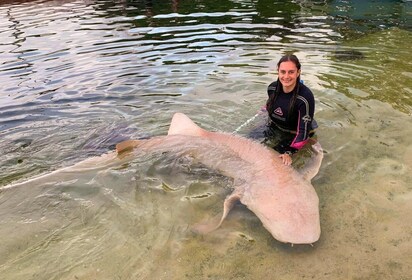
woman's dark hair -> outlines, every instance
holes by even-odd
[[[282,89],[281,84],[278,77],[277,81],[277,85],[274,94],[270,94],[266,105],[268,112],[273,112],[274,108],[272,108],[274,104],[277,97],[281,91]],[[297,78],[296,84],[292,92],[292,97],[289,106],[289,111],[288,115],[290,116],[294,108],[298,94],[299,90],[300,80],[300,74]],[[281,63],[288,61],[289,61],[293,62],[296,66],[299,71],[301,69],[301,65],[298,58],[294,55],[290,54],[284,56],[279,60],[277,64],[277,68],[279,69]]]

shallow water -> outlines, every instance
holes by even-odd
[[[205,1],[132,2],[120,1],[7,1],[0,5],[1,44],[0,49],[0,185],[22,182],[33,176],[50,172],[113,149],[113,144],[128,138],[149,137],[166,133],[172,114],[178,111],[186,113],[204,128],[247,135],[263,118],[252,118],[265,102],[267,85],[275,78],[276,62],[283,53],[292,51],[300,57],[303,67],[302,79],[314,92],[316,99],[316,118],[319,124],[318,137],[326,152],[320,172],[313,182],[320,199],[322,237],[313,247],[284,245],[274,240],[253,214],[239,204],[218,231],[206,236],[194,235],[190,229],[193,224],[220,213],[224,197],[231,192],[232,180],[187,159],[171,155],[147,154],[118,163],[105,164],[67,174],[58,173],[40,182],[31,181],[14,188],[1,187],[0,192],[0,273],[4,279],[164,279],[408,279],[412,277],[411,176],[412,161],[411,126],[412,99],[411,44],[411,1],[374,1],[374,7],[345,1],[315,2],[222,1],[218,4]]]

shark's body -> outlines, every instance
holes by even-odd
[[[146,152],[150,153],[154,152],[159,153],[168,152],[177,156],[188,155],[212,169],[219,171],[223,174],[234,179],[234,191],[225,199],[223,215],[220,220],[214,224],[197,228],[204,233],[220,226],[235,202],[239,201],[248,207],[261,221],[264,227],[272,234],[274,238],[282,242],[296,244],[310,244],[318,240],[320,236],[320,226],[318,202],[318,197],[310,181],[318,172],[323,156],[322,149],[318,143],[312,146],[315,153],[307,167],[298,172],[290,166],[284,165],[277,152],[261,144],[245,138],[231,134],[205,131],[183,114],[177,113],[173,118],[167,136],[160,136],[145,140],[128,140],[118,144],[116,148],[118,152],[111,152],[98,157],[90,158],[71,166],[21,182],[1,187],[1,190],[17,187],[30,186],[34,184],[46,186],[72,178],[79,172],[87,172],[91,173],[120,165]],[[133,152],[123,153],[123,152],[134,148]]]
[[[277,152],[249,139],[226,133],[210,132],[202,129],[194,123],[184,114],[176,113],[173,118],[169,129],[168,136],[161,136],[146,140],[129,140],[118,144],[116,149],[119,153],[132,148],[148,151],[169,151],[177,153],[187,153],[207,166],[221,172],[225,175],[234,178],[234,192],[225,199],[223,215],[220,221],[214,228],[220,226],[233,205],[238,200],[248,207],[261,221],[263,225],[272,235],[276,239],[282,242],[296,244],[310,244],[316,242],[320,236],[319,202],[318,197],[310,181],[318,172],[323,156],[322,148],[318,142],[312,146],[315,153],[310,164],[299,173],[294,168],[284,165]]]

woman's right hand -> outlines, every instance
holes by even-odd
[[[284,165],[290,166],[292,163],[292,159],[291,155],[290,155],[286,153],[284,154],[280,154],[279,157],[282,158],[282,161]]]

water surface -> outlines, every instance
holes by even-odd
[[[410,220],[411,207],[412,129],[410,125],[412,108],[411,1],[380,1],[369,4],[352,1],[222,1],[16,1],[3,1],[0,7],[0,152],[0,237],[0,274],[6,279],[274,279],[407,279],[412,277],[412,230]],[[302,60],[302,80],[314,91],[316,99],[316,118],[319,124],[318,138],[326,152],[320,172],[313,182],[320,199],[322,237],[313,247],[284,245],[274,240],[254,215],[242,206],[236,206],[221,229],[207,236],[194,235],[190,229],[192,225],[220,213],[223,201],[233,185],[232,179],[184,158],[172,155],[146,154],[118,165],[103,164],[12,188],[6,186],[111,151],[115,143],[130,138],[139,138],[165,134],[172,115],[178,111],[186,113],[204,128],[247,135],[263,118],[253,118],[266,99],[266,86],[275,79],[276,61],[287,52],[293,52]],[[298,155],[297,164],[304,155]]]

